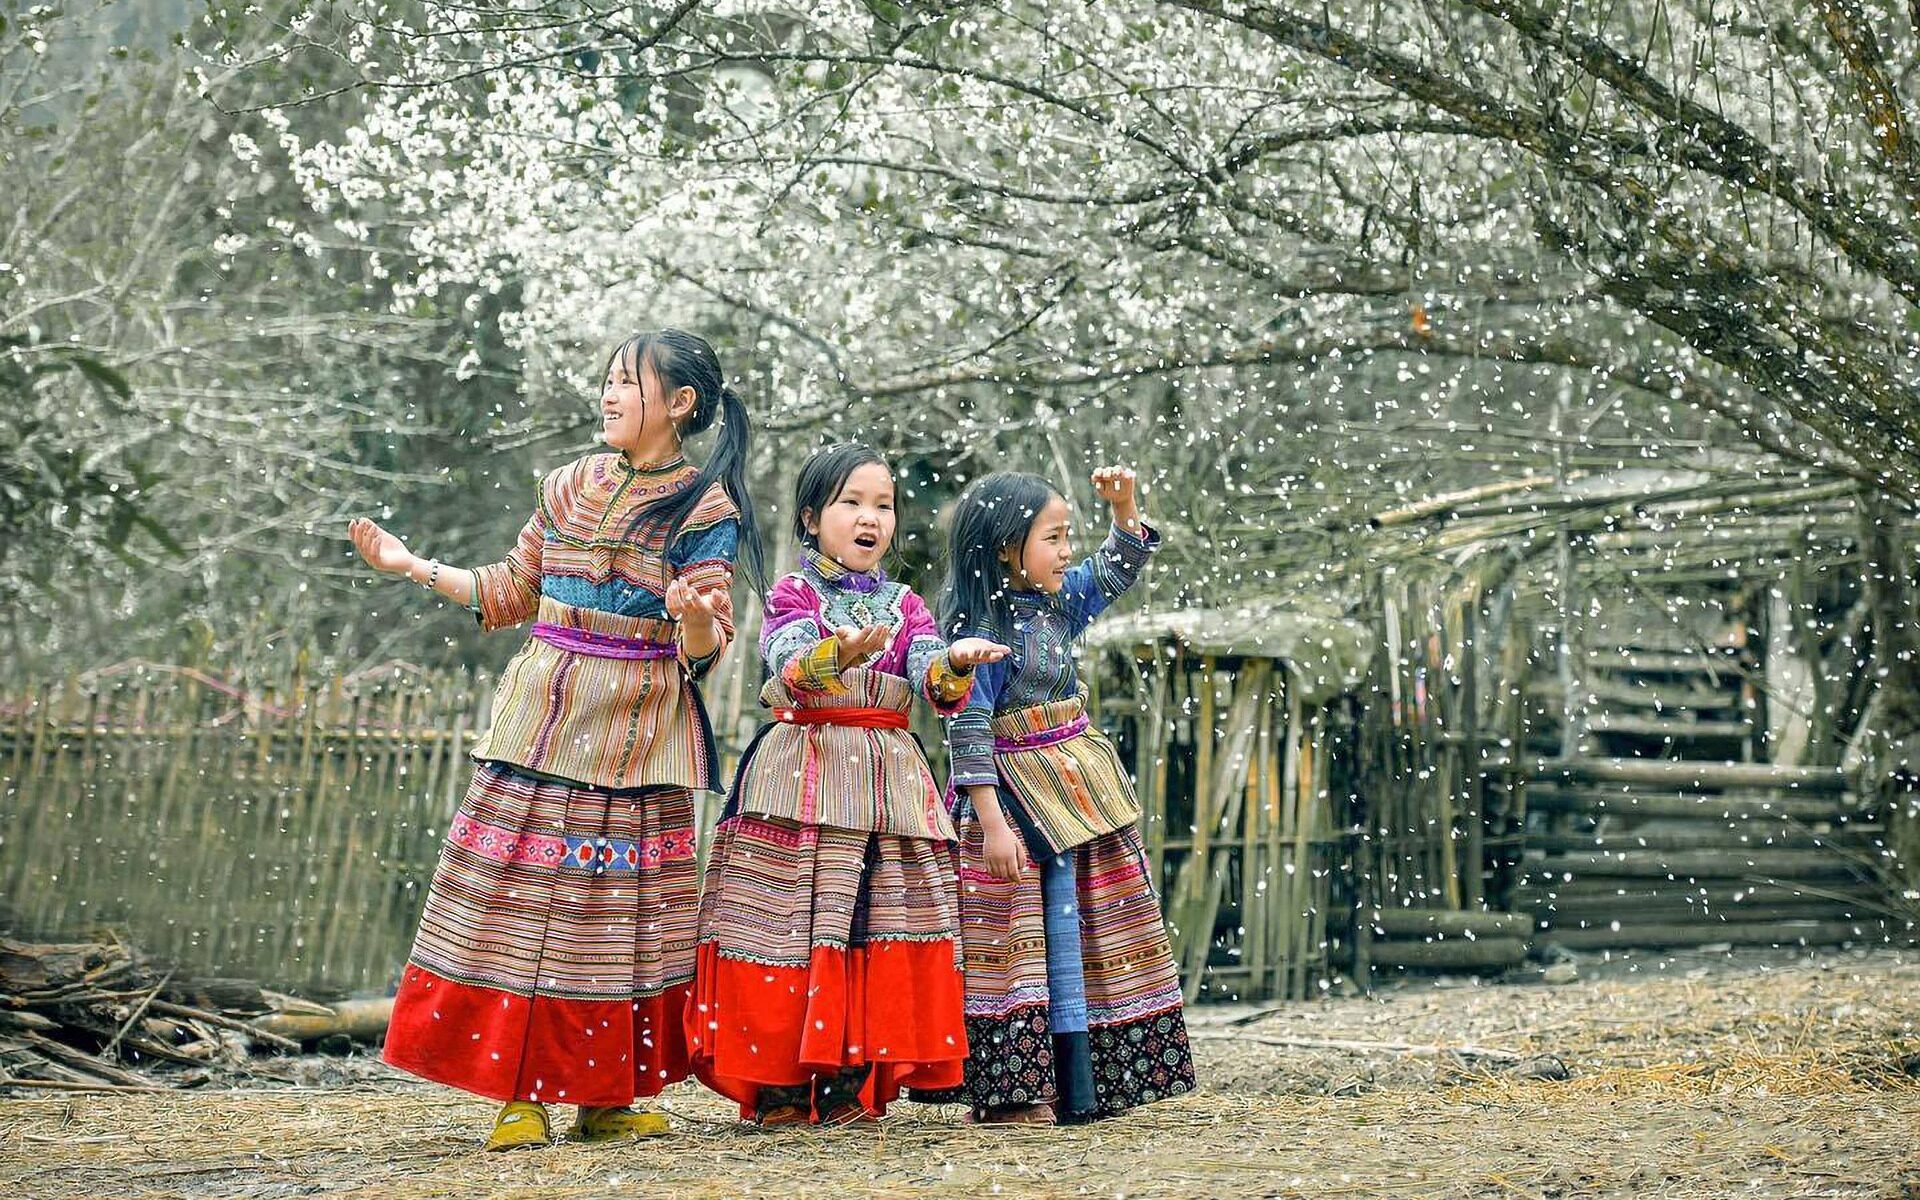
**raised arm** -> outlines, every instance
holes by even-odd
[[[1061,589],[1062,603],[1072,618],[1074,634],[1078,633],[1135,583],[1150,557],[1161,545],[1158,532],[1146,524],[1138,509],[1135,473],[1126,467],[1103,467],[1092,474],[1097,495],[1110,505],[1111,523],[1102,545],[1068,572]]]
[[[821,623],[821,601],[810,586],[797,576],[789,575],[776,582],[768,594],[759,647],[769,674],[779,677],[792,694],[843,694],[847,688],[838,676],[839,666],[836,641]]]

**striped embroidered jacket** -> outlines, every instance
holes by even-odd
[[[973,674],[952,671],[934,618],[913,590],[876,576],[849,576],[808,557],[814,564],[779,579],[768,595],[761,645],[769,676],[761,700],[772,709],[882,709],[905,715],[916,694],[945,716],[965,705]],[[728,810],[816,825],[952,841],[955,831],[918,741],[907,728],[876,728],[776,721],[762,728],[742,761]],[[881,624],[893,630],[887,645],[864,665],[840,669],[831,632],[836,627]]]
[[[978,667],[971,700],[949,727],[954,788],[993,784],[1035,854],[1065,850],[1137,821],[1140,811],[1130,782],[1109,739],[1089,721],[1071,645],[1087,626],[1133,583],[1160,542],[1159,533],[1143,524],[1140,536],[1112,526],[1102,546],[1068,572],[1059,593],[1013,592],[1008,597],[1013,623],[1003,639],[1012,649],[1007,659]]]
[[[622,658],[579,652],[539,636],[531,638],[504,670],[493,703],[492,724],[472,752],[476,759],[504,762],[563,779],[615,789],[651,785],[717,789],[713,737],[693,679],[723,653],[733,634],[730,599],[721,606],[720,649],[694,664],[678,649],[678,625],[665,615],[664,594],[673,578],[727,595],[739,534],[738,510],[719,484],[709,487],[670,546],[658,530],[636,537],[631,524],[647,506],[690,487],[698,471],[683,460],[650,469],[634,469],[619,453],[590,455],[548,474],[539,485],[537,508],[504,561],[476,569],[477,605],[483,627],[496,630],[529,620],[568,631],[573,641],[590,643],[596,635],[657,645],[664,657]]]

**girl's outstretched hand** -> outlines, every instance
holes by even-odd
[[[368,518],[356,518],[349,523],[348,532],[356,550],[365,561],[377,571],[393,574],[405,574],[416,559],[400,539]]]
[[[969,668],[1002,660],[1011,652],[1008,646],[978,637],[960,638],[948,646],[948,659],[955,667]]]
[[[669,584],[664,599],[664,606],[668,615],[683,625],[702,631],[710,630],[715,626],[729,595],[722,588],[704,592],[682,578],[675,578]]]
[[[859,665],[863,660],[884,648],[891,634],[891,628],[884,624],[877,624],[859,628],[844,626],[834,629],[838,665],[842,669]]]

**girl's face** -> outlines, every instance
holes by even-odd
[[[672,430],[693,406],[693,388],[683,387],[671,396],[648,360],[634,364],[633,356],[622,352],[609,365],[600,400],[603,422],[601,436],[604,443],[615,450],[630,451],[652,447],[653,443],[678,441]]]
[[[866,463],[852,470],[836,495],[818,514],[809,509],[802,514],[807,531],[813,534],[822,553],[851,570],[865,572],[877,566],[889,549],[896,525],[894,480],[889,470],[879,463]]]
[[[1011,583],[1015,589],[1040,591],[1050,595],[1058,593],[1064,585],[1064,577],[1072,562],[1070,511],[1064,498],[1056,494],[1051,497],[1031,525],[1023,543],[1002,548],[1001,559],[1008,569]]]

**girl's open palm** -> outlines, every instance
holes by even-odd
[[[835,629],[834,634],[838,664],[842,669],[860,664],[863,660],[884,648],[891,633],[890,628],[882,623],[861,628],[843,626]]]
[[[968,637],[956,640],[948,648],[949,661],[956,667],[969,668],[1002,660],[1011,652],[1008,646],[979,637]]]
[[[368,518],[356,518],[349,523],[348,532],[356,550],[367,563],[378,571],[394,574],[405,573],[413,563],[414,557],[401,540]]]
[[[728,594],[720,588],[704,592],[682,579],[676,578],[670,582],[664,598],[664,606],[669,616],[683,624],[708,627],[716,623]]]

